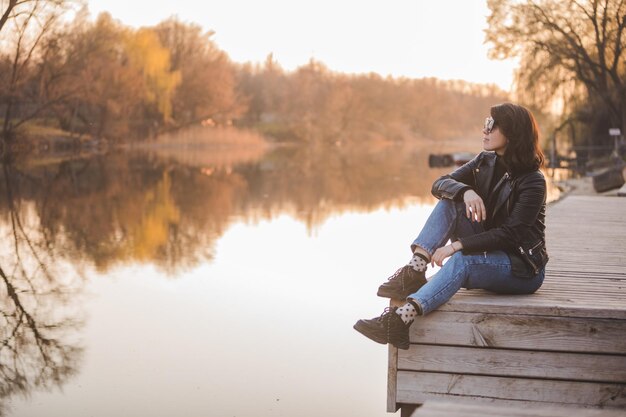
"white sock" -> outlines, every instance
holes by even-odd
[[[427,268],[428,262],[422,254],[416,253],[415,253],[409,262],[408,265],[412,267],[415,271],[420,272],[425,272]]]
[[[406,324],[408,324],[412,323],[417,315],[417,311],[414,306],[414,305],[410,303],[406,303],[406,304],[396,309],[396,313],[401,317],[402,321]]]

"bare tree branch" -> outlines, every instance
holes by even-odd
[[[0,18],[0,32],[11,15],[11,13],[18,3],[17,0],[9,0],[9,2],[6,9]]]

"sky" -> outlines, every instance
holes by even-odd
[[[263,62],[269,54],[286,70],[293,70],[306,63],[312,58],[322,62],[331,70],[346,73],[365,73],[374,72],[384,76],[419,78],[461,79],[479,83],[494,83],[505,90],[510,91],[516,60],[496,61],[487,58],[489,45],[484,44],[486,17],[489,13],[485,0],[277,0],[183,0],[171,1],[139,0],[89,0],[89,9],[94,17],[102,11],[107,11],[115,18],[127,25],[137,27],[154,25],[173,15],[186,22],[198,23],[203,29],[214,31],[213,41],[236,62]]]

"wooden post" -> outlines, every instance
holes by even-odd
[[[397,373],[398,353],[398,349],[391,345],[389,345],[388,358],[388,370],[387,393],[387,412],[396,412],[399,407],[396,402],[397,386]]]

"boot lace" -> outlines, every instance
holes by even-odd
[[[398,268],[394,273],[393,273],[391,277],[388,278],[388,281],[393,281],[391,280],[399,279],[402,286],[402,290],[405,290],[404,273],[405,266]]]
[[[387,339],[388,343],[391,343],[391,317],[388,317],[387,320],[386,325]],[[395,310],[397,310],[397,307],[386,307],[383,313],[380,317],[381,321],[385,315],[395,314]]]
[[[381,320],[388,314],[392,311],[392,307],[385,307],[382,314],[378,317],[378,320]]]
[[[391,318],[390,314],[394,314],[398,307],[386,307],[383,311],[383,313],[379,316],[377,320],[382,321],[386,319],[386,323],[384,323],[386,332],[387,334],[387,339],[388,343],[391,343],[392,339]]]

